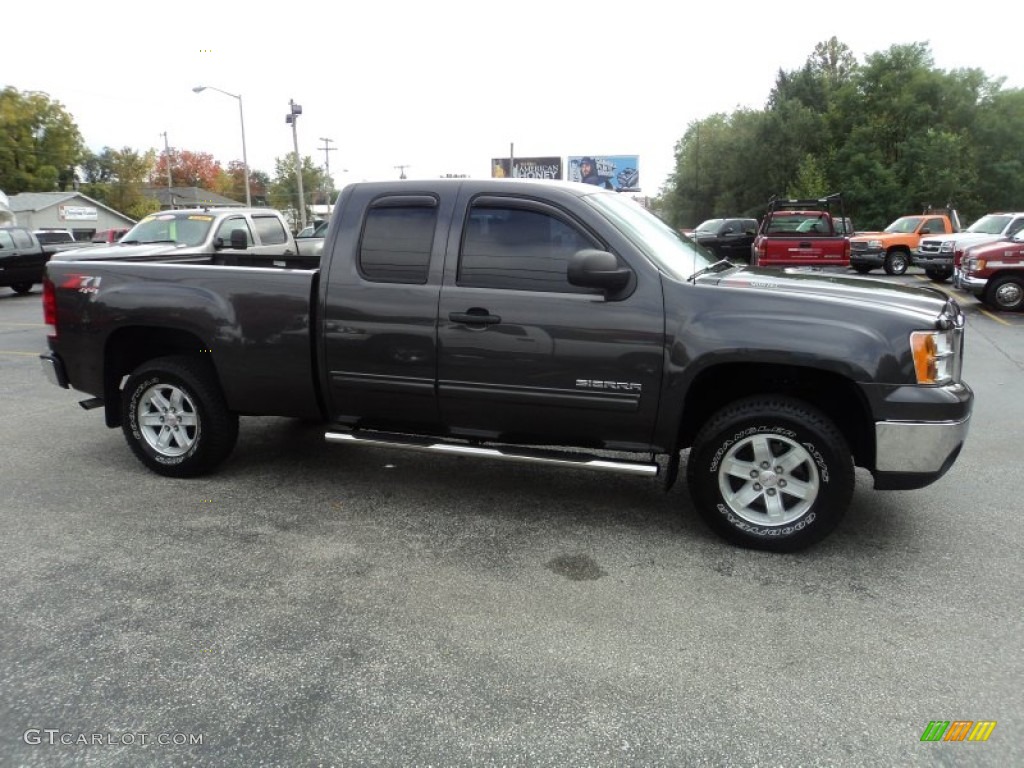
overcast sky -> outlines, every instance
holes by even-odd
[[[966,6],[954,16],[948,6],[868,0],[845,4],[688,3],[527,0],[505,3],[452,0],[349,3],[311,2],[262,3],[210,0],[204,3],[144,3],[116,0],[6,3],[0,85],[48,93],[72,114],[89,148],[163,149],[165,131],[172,148],[208,152],[224,164],[242,156],[238,101],[213,91],[193,94],[192,87],[205,84],[242,96],[249,166],[273,174],[275,158],[293,151],[292,130],[284,121],[292,98],[304,109],[298,123],[299,151],[324,164],[323,137],[333,140],[329,166],[338,185],[364,179],[397,178],[402,164],[411,178],[453,173],[489,176],[491,157],[507,157],[512,143],[517,157],[638,154],[643,192],[656,195],[674,166],[674,146],[692,120],[742,107],[762,108],[779,71],[800,68],[818,43],[836,35],[859,60],[897,44],[928,42],[938,69],[977,68],[1015,88],[1024,86],[1017,26]]]

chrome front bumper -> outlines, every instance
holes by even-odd
[[[966,291],[978,296],[983,294],[988,282],[988,278],[976,278],[964,274],[962,270],[957,269],[954,274],[953,283],[955,287]]]
[[[899,422],[893,421],[875,422],[876,447],[876,472],[928,474],[942,473],[963,444],[968,432],[970,415],[962,420],[943,422]]]

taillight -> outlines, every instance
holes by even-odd
[[[42,305],[43,307],[44,323],[52,328],[52,333],[48,336],[55,339],[57,336],[57,318],[56,297],[54,283],[48,278],[44,278],[43,283]]]

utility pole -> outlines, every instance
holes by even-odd
[[[393,167],[400,170],[400,180],[404,180],[407,179],[405,172],[405,169],[412,166],[406,165],[397,165]]]
[[[305,228],[307,222],[303,186],[301,161],[300,160],[297,137],[297,117],[302,114],[302,109],[301,105],[295,104],[293,100],[289,100],[290,111],[286,116],[286,123],[292,125],[293,135],[295,165],[298,189],[300,220],[301,224],[300,228]]]
[[[320,137],[320,140],[324,142],[324,146],[319,148],[325,152],[325,162],[326,176],[325,183],[327,187],[327,208],[328,218],[330,217],[331,209],[331,187],[333,186],[330,175],[329,162],[329,152],[337,150],[329,145],[335,141],[329,138]]]
[[[172,186],[171,159],[170,149],[169,149],[167,132],[166,131],[159,134],[164,137],[165,149],[165,159],[167,175],[168,197],[168,206],[172,209],[174,208]]]

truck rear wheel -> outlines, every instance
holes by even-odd
[[[840,523],[852,495],[854,480],[852,456],[843,436],[827,416],[804,402],[784,396],[762,396],[740,400],[718,411],[698,433],[689,455],[687,475],[690,492],[698,513],[711,529],[734,544],[751,548],[784,552],[801,550],[821,540]]]
[[[13,291],[17,294],[22,295],[30,293],[32,289],[32,283],[16,283],[11,286]]]
[[[209,472],[229,456],[238,438],[238,415],[229,411],[210,364],[187,357],[174,356],[155,359],[144,364],[129,376],[122,394],[122,430],[134,454],[152,471],[171,477],[191,477]]]
[[[1005,275],[990,281],[985,291],[984,299],[986,304],[998,310],[1005,311],[1024,311],[1024,281],[1021,277],[1014,275]]]
[[[905,274],[909,265],[908,257],[905,251],[899,250],[892,250],[886,256],[884,262],[884,269],[887,274],[897,276]]]

